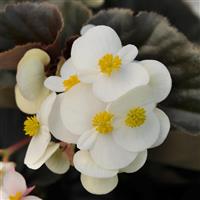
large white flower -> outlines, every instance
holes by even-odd
[[[50,62],[50,58],[47,53],[39,49],[32,49],[28,51],[27,51],[23,58],[20,61],[17,68],[17,74],[16,78],[17,80],[17,84],[15,90],[15,92],[16,102],[19,108],[24,112],[30,114],[35,114],[39,109],[44,99],[48,96],[49,92],[48,89],[45,88],[43,84],[46,77],[45,76],[45,66],[47,66]]]
[[[33,187],[28,188],[26,184],[26,182],[23,176],[19,173],[13,169],[8,171],[7,172],[3,177],[3,182],[2,191],[0,191],[0,195],[3,195],[1,196],[0,197],[4,200],[41,200],[41,199],[35,196],[29,195],[32,191],[35,188]]]
[[[72,62],[77,71],[79,78],[82,82],[88,83],[92,83],[93,90],[94,94],[102,100],[106,102],[110,102],[116,99],[124,94],[131,89],[137,86],[147,84],[149,81],[149,77],[147,72],[141,65],[136,62],[132,62],[136,57],[138,52],[137,48],[133,45],[129,45],[122,47],[120,39],[114,30],[109,27],[105,26],[97,26],[90,29],[73,43],[71,54]]]
[[[45,86],[52,91],[57,92],[62,92],[67,91],[72,88],[72,87],[80,82],[80,80],[79,80],[74,67],[71,61],[71,59],[68,59],[64,64],[61,69],[61,72],[60,70],[61,77],[57,76],[51,76],[46,79],[44,83]]]
[[[83,84],[79,84],[63,95],[64,97],[60,107],[61,117],[65,126],[73,133],[80,136],[77,143],[78,148],[85,150],[89,150],[93,160],[102,167],[108,169],[119,169],[124,167],[131,163],[136,158],[137,153],[151,147],[159,138],[159,134],[167,134],[169,130],[169,122],[167,117],[161,119],[159,115],[155,112],[155,106],[154,97],[151,88],[148,86],[142,86],[132,90],[111,104],[104,103],[94,96],[90,85]],[[160,123],[161,120],[165,120],[164,123]],[[168,125],[161,126],[166,123]]]
[[[135,61],[136,62],[142,66],[147,72],[149,76],[149,80],[148,85],[152,88],[155,98],[155,102],[160,102],[166,98],[170,92],[172,84],[172,82],[170,74],[168,70],[165,65],[158,61],[154,60],[144,60],[139,62]],[[81,34],[84,35],[91,29],[95,27],[95,25],[89,24],[88,24],[81,29]]]

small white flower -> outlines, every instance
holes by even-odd
[[[115,100],[124,94],[131,89],[137,86],[147,84],[149,81],[149,77],[147,72],[141,65],[136,62],[132,62],[138,54],[137,48],[133,45],[128,45],[123,47],[119,38],[115,31],[109,27],[105,26],[98,26],[91,28],[87,31],[82,31],[84,34],[74,42],[72,47],[71,56],[72,62],[77,71],[79,78],[82,82],[88,83],[92,83],[93,87],[93,91],[95,95],[105,102],[109,102]]]
[[[57,105],[60,100],[59,96],[57,97],[55,93],[53,93],[47,97],[41,106],[39,111],[36,116],[32,117],[28,117],[24,124],[24,129],[26,134],[33,137],[32,138],[28,148],[25,158],[25,163],[29,168],[34,169],[39,169],[44,163],[52,171],[58,174],[62,174],[66,172],[70,167],[70,163],[65,152],[60,149],[60,144],[51,142],[51,137],[50,133],[51,129],[49,129],[48,122],[50,117],[52,123],[50,127],[53,127],[52,133],[59,137],[62,133],[63,135],[61,139],[69,141],[73,142],[77,137],[69,133],[66,129],[61,126],[61,121],[57,118],[56,119],[51,117],[50,113],[53,113],[53,117],[57,117],[57,113],[59,110],[54,110],[56,109],[58,105]],[[57,122],[58,119],[58,124]]]
[[[48,65],[50,62],[50,58],[47,53],[39,49],[32,49],[28,51],[27,51],[23,58],[20,61],[17,68],[17,74],[16,78],[17,80],[17,84],[15,90],[15,92],[16,102],[19,108],[24,112],[30,114],[35,114],[38,110],[40,106],[44,99],[48,96],[49,92],[44,86],[43,84],[46,77],[45,76],[45,72],[44,67]]]
[[[62,92],[67,91],[72,88],[72,87],[80,82],[80,81],[77,75],[74,67],[72,64],[71,59],[68,59],[64,64],[61,69],[61,73],[60,71],[61,77],[57,76],[52,76],[48,77],[45,81],[44,84],[46,87],[47,88],[54,92]]]
[[[152,95],[152,91],[149,86],[142,86],[132,90],[111,104],[107,104],[97,99],[93,94],[90,86],[85,84],[79,84],[66,93],[65,94],[60,108],[61,114],[61,118],[70,132],[80,136],[77,143],[78,148],[85,150],[89,150],[93,160],[102,167],[108,169],[120,169],[130,164],[136,157],[138,152],[143,151],[156,143],[159,138],[160,133],[161,134],[166,136],[169,130],[169,121],[167,117],[160,117],[155,111],[155,107],[154,96]]]
[[[24,128],[25,134],[31,136],[32,138],[28,148],[27,151],[25,158],[25,164],[31,168],[32,165],[38,162],[39,159],[43,156],[47,149],[49,147],[53,155],[53,153],[58,149],[57,145],[55,145],[55,148],[52,148],[50,144],[51,138],[51,137],[48,126],[48,120],[49,114],[51,110],[53,102],[55,101],[56,95],[57,94],[53,93],[49,96],[48,96],[42,104],[40,109],[36,116],[31,117],[27,117],[26,121],[24,123]]]
[[[3,197],[4,200],[41,200],[41,199],[35,196],[29,195],[32,191],[34,188],[35,187],[28,188],[26,184],[26,182],[23,176],[19,173],[13,169],[8,171],[7,172],[3,178],[3,183],[2,190],[0,193],[2,193]]]

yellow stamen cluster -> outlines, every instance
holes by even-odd
[[[40,126],[40,124],[37,118],[35,117],[37,116],[33,116],[31,117],[27,117],[27,118],[24,123],[24,127],[25,135],[34,136],[38,134]]]
[[[113,128],[112,123],[114,115],[106,111],[102,112],[100,112],[96,114],[92,120],[92,124],[94,128],[95,127],[97,132],[101,133],[102,134],[107,134],[111,132],[112,132]]]
[[[22,198],[22,193],[21,192],[17,192],[15,196],[9,196],[9,200],[21,200]]]
[[[111,75],[113,71],[118,71],[120,68],[122,63],[120,57],[118,56],[114,56],[111,54],[107,54],[105,55],[99,60],[99,64],[101,72],[109,76]]]
[[[71,75],[69,78],[69,79],[63,81],[64,86],[66,90],[66,91],[70,89],[75,85],[79,83],[80,81],[77,75]]]
[[[146,113],[145,109],[141,107],[139,107],[129,110],[129,113],[128,111],[127,116],[125,120],[125,124],[129,127],[133,128],[138,127],[144,124],[144,123],[146,119]]]

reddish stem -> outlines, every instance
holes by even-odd
[[[65,143],[63,142],[62,141],[60,145],[63,149],[63,152],[65,152],[71,164],[72,165],[73,165],[73,161],[74,151],[74,145]]]
[[[24,138],[26,139],[22,140],[15,144],[5,149],[0,149],[0,154],[4,155],[3,156],[3,160],[4,162],[8,162],[9,161],[9,157],[17,151],[29,143],[31,138]]]

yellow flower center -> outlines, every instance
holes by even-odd
[[[118,71],[120,68],[122,63],[120,57],[118,56],[114,56],[111,54],[107,54],[105,55],[99,60],[99,64],[101,72],[109,76],[111,75],[113,71]]]
[[[9,196],[9,200],[21,200],[22,196],[22,193],[21,192],[17,192],[15,196]]]
[[[138,127],[144,124],[144,123],[146,119],[146,113],[145,109],[141,107],[139,107],[129,110],[129,113],[128,111],[127,116],[125,120],[125,124],[129,127],[133,128]]]
[[[24,127],[25,135],[34,136],[38,134],[40,126],[40,124],[37,118],[35,117],[37,116],[33,116],[31,117],[27,117],[27,118],[24,123]]]
[[[92,124],[94,128],[95,126],[96,131],[102,134],[107,134],[111,132],[112,132],[113,128],[112,123],[114,115],[106,111],[102,112],[100,112],[95,115],[92,120]]]
[[[66,90],[66,91],[70,89],[75,85],[79,83],[80,83],[80,81],[77,75],[71,75],[69,78],[69,79],[63,81],[64,86]]]

